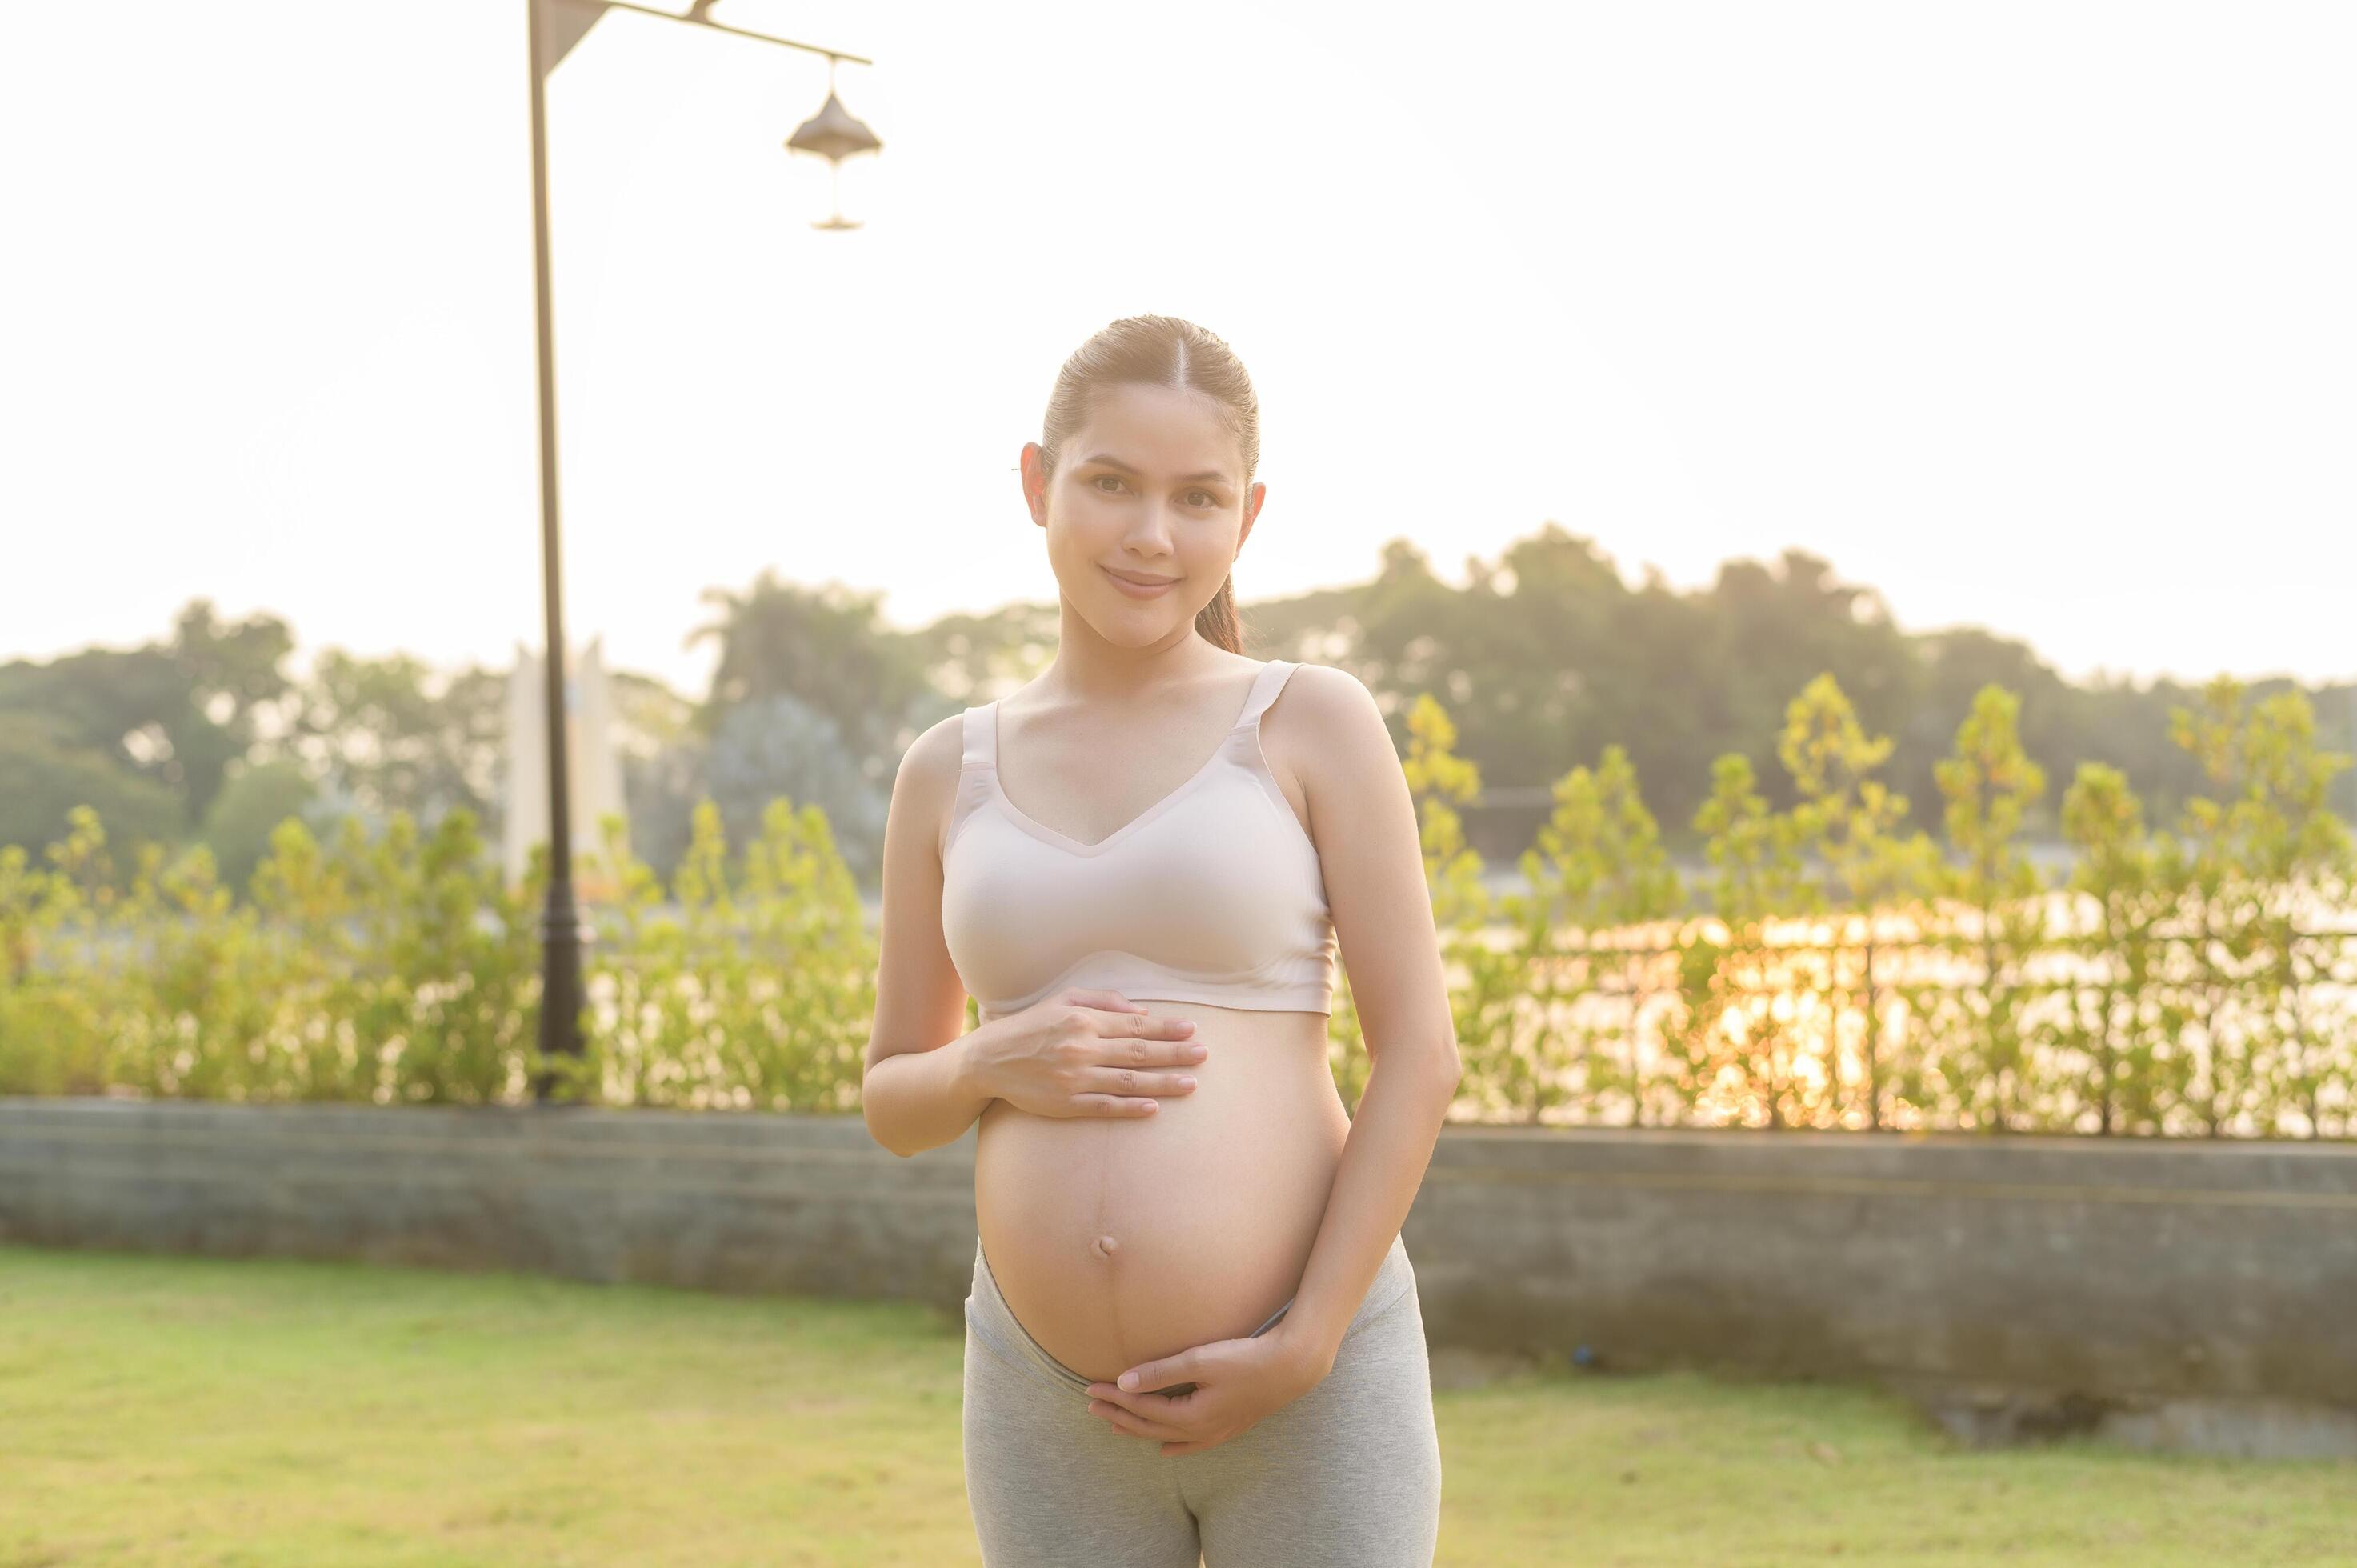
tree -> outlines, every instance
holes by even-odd
[[[881,595],[855,593],[837,583],[813,588],[781,581],[766,569],[747,594],[708,588],[702,596],[717,613],[690,633],[689,644],[716,641],[721,650],[709,692],[693,719],[695,729],[706,737],[716,736],[731,710],[774,697],[790,696],[829,719],[850,757],[888,794],[892,768],[912,735],[941,715],[944,706],[928,686],[920,650],[879,623]]]
[[[2308,699],[2297,691],[2276,693],[2250,704],[2244,684],[2223,675],[2207,684],[2198,703],[2171,710],[2171,738],[2201,764],[2206,791],[2185,800],[2174,854],[2167,862],[2180,918],[2193,945],[2189,967],[2204,1053],[2196,1093],[2203,1123],[2214,1137],[2289,1091],[2306,1105],[2313,1126],[2329,1072],[2298,1011],[2311,983],[2328,971],[2301,928],[2348,880],[2352,852],[2349,830],[2330,810],[2332,779],[2350,764],[2347,756],[2321,751]]]
[[[784,800],[817,806],[833,828],[835,849],[858,876],[872,880],[879,869],[889,793],[876,789],[834,715],[788,693],[779,693],[737,705],[726,715],[706,753],[700,793],[716,802],[729,845],[748,847],[761,834],[773,800]]]
[[[2098,1133],[2160,1131],[2165,1108],[2181,1091],[2184,1059],[2158,990],[2163,949],[2157,933],[2169,902],[2139,800],[2123,773],[2104,764],[2084,763],[2064,796],[2061,815],[2065,837],[2079,853],[2069,887],[2093,910],[2093,919],[2066,944],[2085,971],[2057,1036],[2079,1058],[2079,1100],[2094,1107]]]
[[[380,826],[404,811],[428,828],[454,811],[466,810],[492,834],[503,821],[498,785],[506,748],[508,673],[476,665],[442,672],[414,654],[363,657],[332,646],[320,651],[309,676],[289,694],[287,734],[262,750],[257,759],[285,758],[300,764],[328,800],[348,801],[368,825]]]
[[[1942,866],[1934,885],[1938,895],[1970,914],[1965,944],[1977,962],[1978,986],[1951,994],[1969,1014],[1962,1022],[1926,1017],[1923,1069],[1941,1078],[1948,1105],[1975,1124],[2002,1132],[2018,1124],[2037,1078],[2029,1056],[2027,964],[2046,940],[2046,910],[2036,869],[2022,854],[2018,841],[2025,819],[2045,790],[2045,773],[2023,750],[2018,726],[2019,698],[1993,684],[1981,689],[1956,735],[1953,752],[1936,768],[1949,843],[1957,859]]]
[[[168,786],[124,768],[101,750],[81,743],[68,725],[45,713],[0,714],[0,846],[16,846],[31,856],[69,836],[75,811],[89,809],[127,843],[144,841],[176,843],[185,835],[184,802]]]
[[[1706,836],[1706,855],[1714,871],[1712,894],[1718,935],[1690,934],[1681,945],[1680,966],[1683,1024],[1679,1033],[1681,1087],[1696,1105],[1729,1091],[1757,1105],[1770,1128],[1818,1121],[1831,1101],[1806,1083],[1789,1008],[1776,1005],[1791,979],[1770,942],[1770,919],[1814,913],[1822,908],[1822,892],[1803,864],[1809,827],[1803,814],[1772,810],[1758,790],[1749,758],[1731,752],[1714,764],[1712,793],[1697,812],[1694,827]]]
[[[1894,831],[1908,813],[1908,802],[1873,776],[1893,749],[1889,737],[1869,736],[1831,671],[1814,677],[1789,704],[1777,750],[1796,790],[1795,827],[1823,866],[1827,901],[1855,913],[1862,961],[1856,984],[1860,1018],[1860,1069],[1868,1126],[1881,1126],[1883,1061],[1879,1039],[1880,1010],[1877,970],[1878,914],[1891,899],[1921,887],[1937,854],[1921,832],[1901,841]],[[1826,1071],[1836,1087],[1840,1083],[1839,1022],[1843,942],[1837,941],[1825,964],[1829,1015]]]
[[[1555,811],[1519,861],[1529,893],[1507,895],[1501,902],[1505,918],[1520,930],[1540,1022],[1532,1054],[1543,1061],[1551,1058],[1558,1018],[1612,984],[1627,1000],[1626,1011],[1611,1010],[1609,1022],[1573,1031],[1584,1057],[1585,1088],[1589,1100],[1625,1095],[1634,1125],[1645,1122],[1644,1075],[1640,1048],[1652,966],[1620,936],[1626,928],[1661,921],[1678,911],[1684,896],[1625,749],[1608,746],[1596,770],[1577,767],[1554,785]],[[1617,1062],[1598,1046],[1612,1034],[1620,1036],[1626,1055]]]
[[[221,884],[234,894],[247,890],[253,871],[270,853],[275,831],[286,819],[302,816],[318,797],[317,787],[296,764],[285,758],[244,767],[231,775],[216,797],[204,822],[202,840],[213,856]]]

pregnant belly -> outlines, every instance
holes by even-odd
[[[976,1200],[982,1251],[1014,1316],[1050,1355],[1085,1378],[1110,1380],[1132,1365],[1212,1340],[1248,1336],[1295,1293],[1322,1220],[1350,1122],[1327,1066],[1327,1016],[1140,998],[1155,1015],[1191,1018],[1210,1054],[1190,1070],[1198,1088],[1160,1101],[1160,1109],[1144,1117],[1044,1118],[994,1100],[977,1122]]]

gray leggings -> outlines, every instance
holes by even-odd
[[[1012,1316],[977,1245],[972,1294],[965,1301],[963,1431],[967,1494],[986,1568],[1067,1564],[1129,1568],[1429,1568],[1437,1547],[1442,1476],[1420,1302],[1405,1242],[1397,1236],[1347,1328],[1329,1373],[1308,1393],[1226,1442],[1191,1454],[1162,1455],[1157,1440],[1125,1434],[1088,1411],[1087,1380],[1051,1357]]]

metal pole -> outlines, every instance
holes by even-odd
[[[537,348],[538,422],[545,614],[547,746],[550,803],[550,876],[542,920],[543,984],[537,1043],[544,1057],[579,1059],[585,1055],[580,1019],[585,1007],[584,953],[595,933],[582,918],[575,897],[569,800],[569,744],[565,696],[565,637],[562,613],[554,372],[544,78],[608,9],[626,10],[827,57],[830,61],[872,62],[859,56],[713,22],[705,14],[713,0],[698,0],[684,16],[619,0],[525,0],[529,16],[530,100]],[[546,1104],[555,1086],[556,1071],[544,1067],[533,1080],[535,1101]],[[550,26],[549,6],[562,4],[563,10]]]
[[[565,653],[559,546],[559,508],[543,54],[543,0],[525,0],[530,15],[530,102],[537,338],[538,413],[545,615],[545,693],[550,813],[550,876],[543,918],[543,989],[538,1030],[539,1049],[549,1058],[583,1056],[581,1031],[583,949],[590,939],[575,901],[569,815],[568,733],[565,700]],[[554,1074],[544,1068],[533,1084],[536,1103],[549,1102]]]

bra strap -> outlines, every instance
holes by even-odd
[[[990,771],[996,767],[996,703],[995,699],[992,703],[964,708],[963,721],[963,766],[969,772]]]
[[[1288,677],[1298,665],[1294,661],[1271,659],[1256,678],[1236,727],[1240,729],[1257,725],[1261,715],[1274,702]]]

